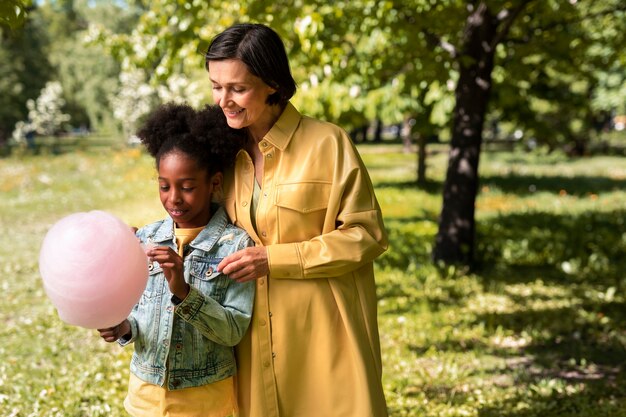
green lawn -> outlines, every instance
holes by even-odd
[[[481,158],[481,185],[477,204],[479,269],[471,273],[455,268],[436,269],[429,261],[441,202],[440,195],[447,156],[444,148],[432,145],[428,171],[430,182],[420,191],[414,184],[416,156],[400,152],[400,146],[364,146],[360,148],[376,187],[390,237],[391,247],[377,262],[380,325],[384,367],[384,383],[391,416],[557,417],[626,416],[626,301],[623,293],[626,286],[626,158],[600,157],[570,160],[558,155],[541,156],[519,153],[484,153]],[[130,350],[102,342],[95,331],[64,325],[43,291],[37,265],[39,248],[47,230],[59,219],[76,211],[106,210],[137,226],[164,216],[156,195],[153,161],[137,149],[118,150],[0,159],[0,286],[3,298],[0,308],[0,416],[124,416],[122,403],[127,381]]]

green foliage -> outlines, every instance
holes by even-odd
[[[4,0],[0,5],[0,29],[10,28],[11,29],[16,29],[22,26],[26,17],[27,9],[31,3],[29,0]]]
[[[286,44],[299,90],[293,101],[310,115],[337,122],[349,130],[372,120],[381,119],[385,124],[398,123],[408,117],[417,118],[415,130],[426,137],[448,129],[455,98],[453,92],[458,74],[468,17],[475,7],[462,1],[438,2],[415,0],[401,2],[381,1],[298,1],[288,7],[281,1],[251,0],[235,3],[176,2],[171,0],[161,0],[149,3],[133,33],[112,33],[102,30],[100,38],[117,56],[126,58],[133,65],[147,70],[156,86],[173,73],[185,72],[202,64],[200,52],[212,37],[235,21],[253,21],[269,24],[282,36]],[[513,22],[508,35],[498,40],[491,113],[491,119],[504,122],[502,134],[509,134],[506,121],[515,129],[524,129],[526,139],[547,143],[554,148],[573,141],[580,147],[606,110],[623,109],[624,61],[624,8],[619,0],[600,2],[582,0],[574,2],[549,1],[531,2]],[[509,15],[519,2],[484,1],[494,17]]]
[[[511,36],[505,39],[498,52],[500,66],[494,70],[494,88],[493,117],[501,120],[510,121],[525,131],[525,140],[532,140],[547,144],[553,148],[576,141],[582,149],[596,131],[598,121],[606,117],[609,111],[624,111],[624,92],[620,87],[626,81],[622,45],[624,41],[626,9],[620,1],[590,2],[583,1],[571,2],[546,1],[529,3],[528,10],[511,29]]]
[[[27,99],[36,99],[47,81],[51,79],[52,69],[45,52],[49,45],[49,40],[46,35],[42,22],[35,19],[29,19],[21,29],[11,32],[0,32],[0,60],[2,64],[0,68],[0,145],[7,141],[17,122],[26,120],[28,110],[26,105]]]

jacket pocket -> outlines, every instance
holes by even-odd
[[[307,240],[322,234],[325,216],[328,206],[331,188],[331,183],[323,182],[300,182],[298,183],[282,184],[277,186],[275,197],[275,204],[278,210],[278,227],[280,243]]]
[[[208,260],[205,258],[192,256],[189,261],[189,275],[190,283],[206,296],[209,296],[221,302],[224,296],[229,280],[225,275],[217,271],[217,266],[221,259]]]

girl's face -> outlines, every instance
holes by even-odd
[[[174,151],[161,157],[158,168],[158,178],[160,199],[164,208],[179,228],[193,228],[205,226],[208,222],[211,215],[210,208],[212,195],[216,188],[222,185],[222,173],[218,172],[209,178],[206,169],[199,169],[196,160],[181,152]]]
[[[226,116],[229,126],[236,129],[249,128],[254,137],[257,132],[262,137],[272,126],[277,118],[276,113],[280,114],[280,107],[267,104],[267,98],[277,90],[267,85],[262,79],[251,74],[246,66],[241,60],[235,59],[229,60],[209,61],[208,67],[214,102],[220,106]]]

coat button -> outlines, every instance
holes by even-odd
[[[260,319],[259,322],[259,323],[261,326],[265,326],[266,325],[266,321],[264,319]]]
[[[149,264],[148,266],[148,270],[151,271],[154,269],[154,265],[153,264]]]
[[[242,201],[242,206],[245,207],[246,207],[248,203],[245,201],[243,203]]]
[[[206,271],[205,276],[208,277],[212,275],[213,274],[213,270],[210,266],[209,269]]]

